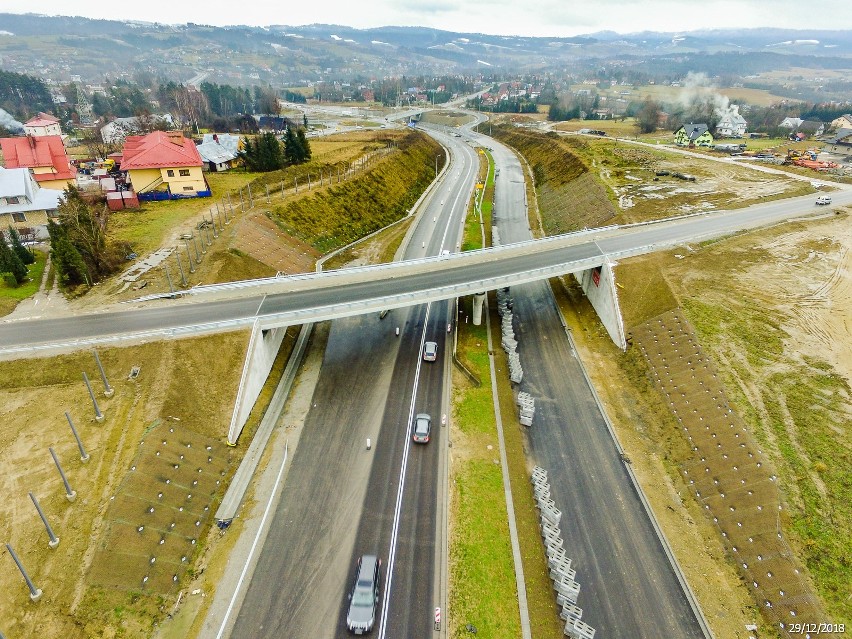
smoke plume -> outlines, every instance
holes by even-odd
[[[2,126],[14,133],[24,133],[24,125],[8,113],[4,109],[0,108],[0,126]]]

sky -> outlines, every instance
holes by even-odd
[[[348,0],[315,0],[308,2],[294,2],[259,0],[237,3],[232,0],[150,0],[144,2],[69,2],[65,0],[0,0],[0,12],[13,13],[35,12],[47,15],[67,15],[122,20],[138,20],[176,24],[190,22],[221,26],[239,24],[262,26],[273,24],[294,26],[319,23],[364,28],[383,26],[422,26],[458,32],[551,37],[565,37],[609,30],[624,33],[646,31],[678,32],[711,28],[773,27],[803,29],[852,29],[852,17],[847,0],[820,0],[819,11],[803,11],[801,0],[536,0],[532,2],[520,0],[370,0],[359,2]]]

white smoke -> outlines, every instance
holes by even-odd
[[[8,113],[4,109],[0,108],[0,126],[2,126],[14,133],[24,133],[24,125]]]
[[[737,112],[738,106],[730,104],[728,97],[718,93],[717,89],[705,73],[699,73],[689,72],[681,84],[683,88],[679,99],[687,109],[697,103],[709,103],[713,105],[715,114],[719,119],[728,114]]]

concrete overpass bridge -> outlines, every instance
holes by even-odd
[[[183,300],[161,299],[169,295],[141,298],[124,309],[48,320],[10,321],[0,324],[0,357],[10,358],[95,345],[238,330],[252,327],[253,334],[228,440],[235,442],[273,362],[286,326],[316,322],[437,301],[574,273],[614,342],[625,349],[626,343],[613,272],[617,260],[692,242],[706,240],[823,211],[814,207],[812,195],[730,211],[696,214],[647,223],[602,228],[463,253],[358,268],[197,287],[181,293]],[[835,193],[836,204],[852,204],[852,190]],[[154,301],[150,306],[141,306],[143,301]]]

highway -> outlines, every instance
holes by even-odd
[[[547,469],[553,498],[563,514],[560,523],[566,553],[572,558],[581,590],[576,604],[583,609],[583,619],[598,631],[596,636],[657,639],[661,637],[698,638],[704,635],[666,557],[627,474],[602,415],[558,317],[548,282],[535,282],[511,288],[518,349],[525,374],[520,388],[535,397],[536,409],[533,427],[526,429],[529,462]],[[503,241],[518,242],[530,237],[524,206],[524,182],[521,166],[510,150],[483,136],[482,143],[491,146],[502,174],[497,178],[495,216]],[[630,242],[619,239],[598,242],[608,251],[630,249]]]
[[[708,239],[800,216],[832,213],[814,205],[813,195],[733,210],[687,216],[657,223],[591,230],[497,249],[468,252],[462,255],[369,267],[287,277],[238,285],[225,285],[195,299],[167,300],[145,307],[140,304],[123,309],[51,319],[8,321],[0,323],[0,356],[28,355],[46,347],[69,346],[176,334],[185,335],[242,328],[259,319],[264,326],[293,324],[337,318],[455,297],[485,289],[530,282],[567,272],[582,270],[600,264],[604,256],[615,260],[686,243]],[[852,189],[833,193],[835,205],[852,204]],[[507,184],[508,175],[501,175],[501,184]],[[523,208],[513,210],[513,214],[522,214]]]
[[[446,439],[440,423],[442,414],[448,412],[446,375],[449,369],[446,323],[449,315],[448,302],[436,302],[427,309],[422,306],[393,310],[381,321],[375,313],[332,322],[319,380],[274,518],[230,637],[345,637],[346,596],[353,580],[356,561],[361,554],[377,554],[383,561],[380,613],[373,637],[421,637],[431,632],[432,614],[440,593],[438,564],[442,559],[436,550],[445,532],[439,518],[439,490]],[[459,242],[460,224],[471,191],[477,159],[473,150],[455,142],[453,165],[413,231],[406,257],[415,258],[452,249]],[[432,441],[427,445],[412,444],[409,424],[413,413],[428,412],[433,416]],[[420,356],[425,340],[439,342],[438,361],[425,363]],[[371,438],[371,450],[366,449],[366,438]]]

